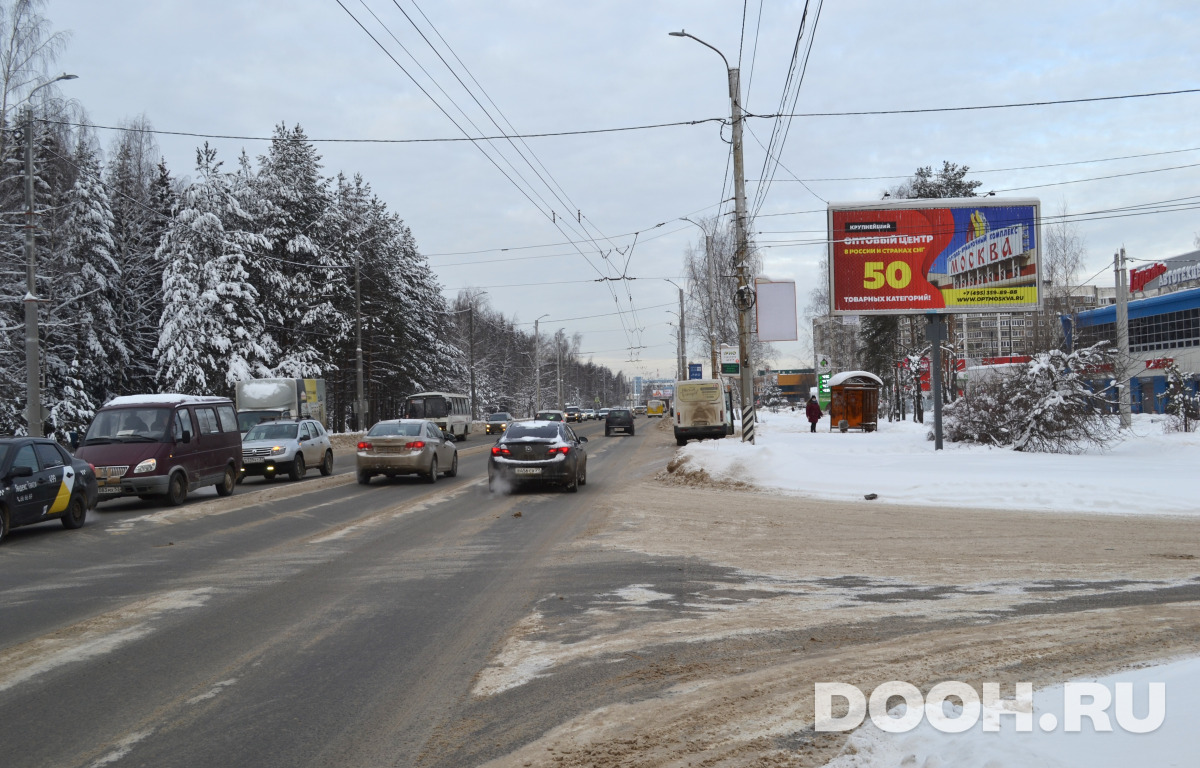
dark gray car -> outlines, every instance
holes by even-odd
[[[605,435],[610,436],[615,431],[624,431],[631,435],[635,434],[634,422],[634,418],[632,410],[625,408],[614,408],[609,410],[605,418]]]

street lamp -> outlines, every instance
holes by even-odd
[[[538,325],[541,319],[549,316],[549,312],[534,320],[534,336],[535,334],[534,355],[535,388],[534,399],[534,413],[530,415],[535,416],[540,409],[540,351],[538,331]]]
[[[36,278],[36,251],[34,225],[33,144],[33,110],[31,102],[26,108],[25,123],[25,193],[27,210],[25,235],[27,292],[24,298],[25,310],[25,336],[27,375],[27,401],[26,416],[29,436],[42,437],[44,433],[40,385],[38,305]],[[76,75],[64,73],[33,87],[27,98],[28,102],[38,90],[59,81],[77,79]]]
[[[691,38],[714,51],[720,56],[727,70],[732,119],[732,136],[734,161],[736,246],[735,265],[737,271],[738,287],[736,296],[739,313],[739,351],[741,366],[742,440],[753,443],[755,422],[753,384],[753,374],[750,357],[750,310],[753,306],[752,293],[747,273],[747,259],[745,179],[742,143],[742,116],[740,100],[739,70],[729,66],[728,60],[718,49],[704,41],[684,31],[669,32],[670,36]]]

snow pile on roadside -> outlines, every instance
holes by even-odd
[[[1033,732],[1015,732],[1013,717],[1000,717],[1000,733],[984,733],[980,724],[960,734],[942,733],[925,721],[907,733],[889,734],[878,729],[869,719],[848,740],[843,754],[826,764],[825,768],[880,768],[896,766],[954,766],[958,768],[1024,768],[1031,765],[1046,768],[1125,768],[1136,765],[1183,766],[1196,764],[1196,750],[1191,715],[1200,710],[1200,658],[1124,672],[1097,680],[1113,693],[1117,682],[1133,682],[1135,717],[1142,718],[1148,715],[1147,689],[1150,682],[1166,683],[1165,721],[1158,729],[1140,735],[1123,730],[1115,719],[1113,705],[1106,709],[1112,731],[1096,733],[1086,717],[1079,732],[1067,732],[1063,726],[1063,689],[1060,685],[1034,693]],[[1045,733],[1038,725],[1045,712],[1053,714],[1059,726]]]
[[[714,483],[727,487],[750,486],[817,498],[852,501],[874,493],[885,503],[1090,513],[1200,515],[1200,498],[1193,479],[1200,460],[1200,433],[1163,432],[1164,416],[1136,415],[1124,440],[1105,451],[1091,451],[1077,455],[1027,453],[947,442],[940,452],[927,437],[933,418],[927,415],[927,424],[882,421],[877,432],[829,432],[828,415],[818,425],[818,432],[811,433],[803,412],[759,413],[758,445],[742,444],[736,436],[716,441],[693,442],[680,449],[664,476],[677,483]]]

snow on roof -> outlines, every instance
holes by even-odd
[[[858,370],[859,371],[844,371],[833,375],[828,382],[829,387],[840,385],[850,378],[859,377],[869,378],[881,386],[883,386],[883,381],[876,375],[870,372]]]
[[[199,396],[171,393],[135,395],[117,397],[107,402],[104,407],[132,406],[141,405],[177,405],[191,403],[214,403],[229,402],[227,398],[210,396]]]

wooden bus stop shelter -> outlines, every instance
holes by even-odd
[[[867,371],[845,371],[833,375],[828,382],[831,391],[830,418],[830,430],[841,429],[840,424],[844,419],[847,429],[858,429],[869,432],[877,428],[879,396],[883,383],[879,377]]]

